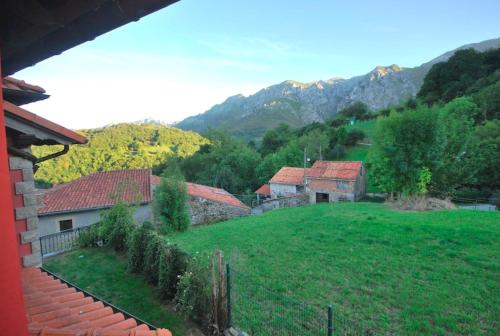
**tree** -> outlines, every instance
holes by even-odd
[[[132,208],[123,202],[122,202],[115,205],[109,210],[102,213],[101,218],[101,232],[100,236],[103,238],[107,245],[112,247],[117,251],[122,251],[126,248],[129,238],[135,227]]]
[[[493,121],[489,121],[475,129],[475,136],[478,142],[478,148],[475,162],[477,166],[476,183],[482,189],[496,190],[500,189],[500,122],[498,119]]]
[[[303,166],[303,148],[300,147],[297,141],[293,141],[289,143],[289,144],[282,148],[276,153],[271,154],[266,156],[256,168],[256,175],[260,184],[267,183],[278,170],[284,166],[299,167]]]
[[[267,131],[264,136],[262,142],[261,148],[260,150],[262,155],[265,156],[269,154],[274,153],[280,148],[286,144],[290,139],[292,135],[291,130],[289,126],[285,124],[281,124],[280,126],[274,129]]]
[[[159,231],[163,234],[174,231],[186,231],[190,224],[190,219],[187,206],[188,199],[187,186],[178,168],[172,168],[164,173],[159,184],[156,188],[154,192],[153,209],[155,218],[159,223]]]
[[[363,103],[359,101],[357,101],[345,108],[339,112],[340,115],[349,118],[354,118],[362,120],[366,118],[370,112],[367,106]]]
[[[477,154],[477,142],[474,136],[473,118],[477,116],[479,109],[470,98],[462,97],[453,100],[440,109],[438,117],[439,129],[440,134],[439,138],[442,143],[441,165],[437,166],[432,172],[432,179],[430,190],[435,194],[443,196],[449,196],[455,194],[456,190],[461,187],[473,183],[477,170],[475,163]]]
[[[407,195],[419,194],[419,182],[421,181],[422,169],[428,168],[432,172],[442,164],[440,157],[442,153],[442,144],[441,137],[435,109],[420,107],[415,110],[407,111],[403,113],[392,113],[388,118],[379,118],[377,122],[373,148],[370,155],[370,162],[371,176],[379,187],[386,192],[397,193]]]

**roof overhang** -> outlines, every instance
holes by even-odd
[[[4,100],[5,122],[6,127],[27,135],[32,135],[36,138],[32,145],[50,145],[59,144],[63,145],[78,144],[83,144],[87,143],[87,139],[82,135],[61,126],[24,109]]]
[[[102,34],[133,21],[137,21],[142,17],[178,1],[179,0],[23,0],[1,0],[0,5],[0,48],[2,55],[2,71],[4,76],[9,75],[80,44],[92,40]]]

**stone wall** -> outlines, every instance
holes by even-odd
[[[32,162],[21,157],[9,156],[10,175],[13,191],[13,207],[15,211],[15,220],[16,232],[18,235],[18,246],[19,254],[22,259],[22,267],[41,266],[40,244],[39,239],[37,209],[38,204],[35,192],[33,167]],[[23,151],[30,152],[29,148]]]
[[[305,193],[300,194],[291,195],[274,199],[267,200],[263,201],[261,205],[253,209],[253,213],[257,214],[275,209],[284,208],[289,208],[302,206],[310,203],[309,194]]]
[[[251,212],[251,208],[245,208],[237,207],[226,204],[216,202],[203,198],[190,196],[189,201],[189,211],[191,219],[191,224],[194,225],[207,224],[226,220],[237,217],[241,217],[249,215]]]

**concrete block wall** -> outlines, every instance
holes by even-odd
[[[41,261],[40,246],[38,228],[38,220],[37,211],[38,203],[35,191],[33,165],[32,162],[23,158],[10,155],[9,159],[11,183],[14,196],[13,203],[13,207],[15,214],[15,220],[16,232],[18,235],[18,249],[21,260],[22,267],[41,266]],[[27,152],[31,152],[28,148],[23,150]]]

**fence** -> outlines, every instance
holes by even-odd
[[[286,336],[290,335],[327,336],[341,335],[346,336],[363,336],[374,335],[373,331],[366,329],[361,323],[354,323],[343,316],[330,305],[321,306],[297,301],[267,288],[252,281],[246,276],[227,265],[227,281],[228,317],[229,325],[246,332],[252,336],[271,335]]]
[[[88,229],[91,226],[87,226],[74,229],[65,230],[60,232],[39,237],[40,242],[42,258],[45,257],[54,255],[71,250],[74,247],[81,232]]]
[[[494,199],[480,198],[469,198],[459,197],[455,197],[451,200],[461,208],[470,209],[488,211],[493,211],[497,210],[496,204],[494,204],[498,202]]]

